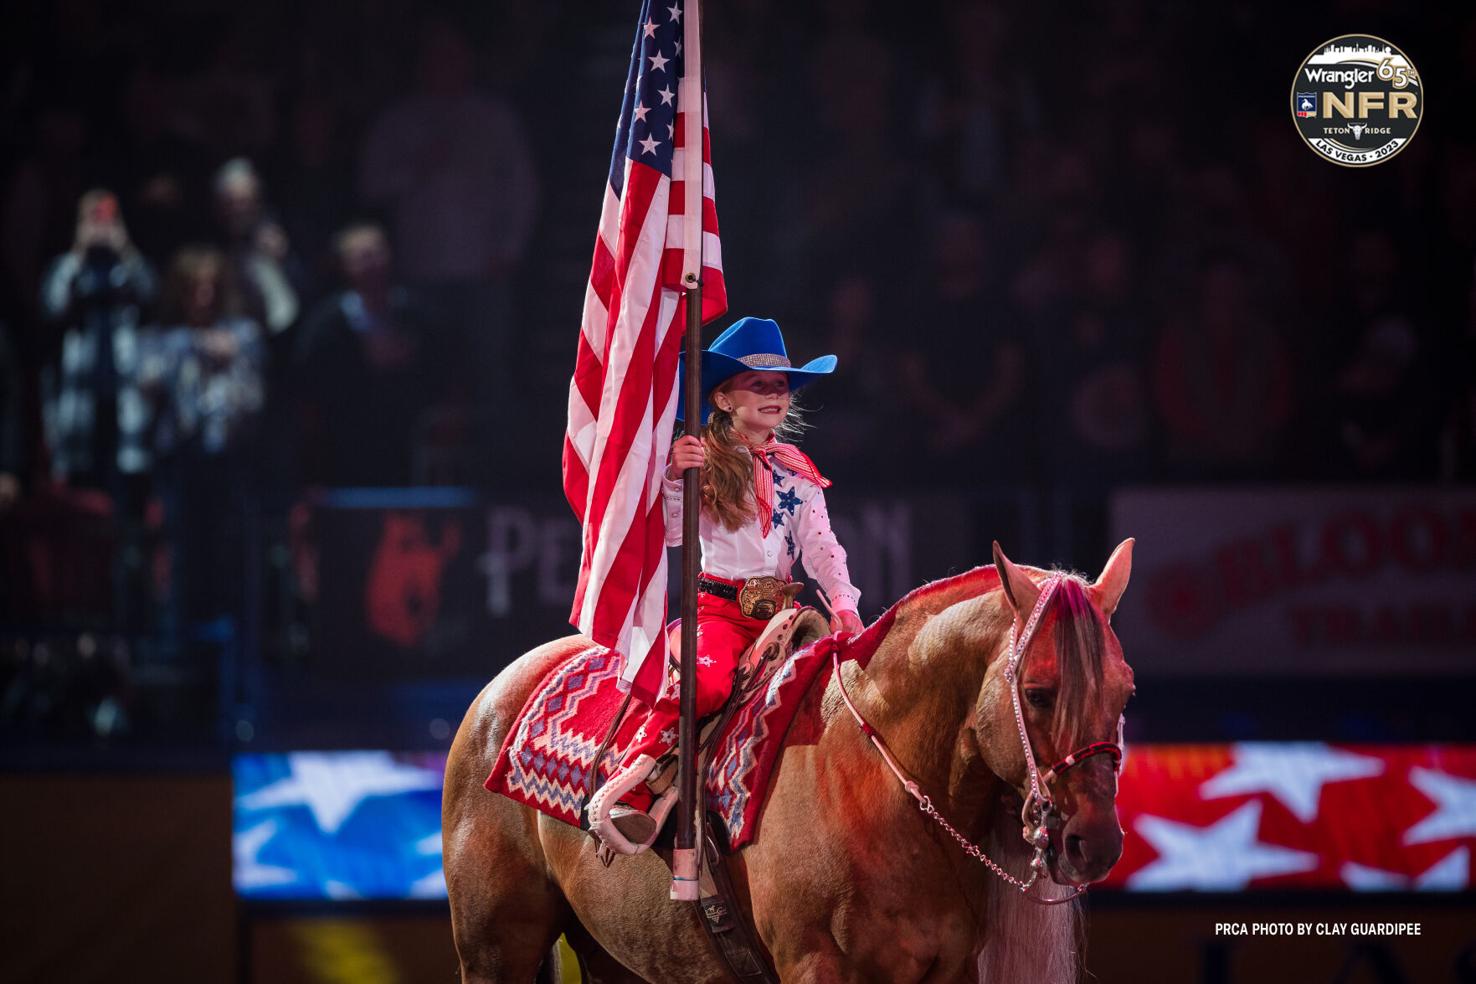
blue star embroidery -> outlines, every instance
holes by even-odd
[[[784,518],[784,513],[781,508],[775,507],[771,514],[771,524],[772,528],[777,529],[782,525]]]
[[[785,540],[790,558],[793,559],[796,555],[796,545],[792,535],[792,533],[786,532]]]
[[[775,506],[776,510],[781,509],[792,515],[801,502],[800,498],[797,493],[792,489],[780,490],[778,494],[778,499]]]

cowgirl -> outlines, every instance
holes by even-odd
[[[707,394],[701,438],[688,434],[675,441],[663,486],[668,546],[682,544],[684,469],[701,468],[702,506],[699,528],[703,572],[698,582],[696,713],[699,718],[716,713],[727,700],[737,659],[756,639],[777,609],[788,605],[795,591],[786,587],[794,561],[801,556],[807,573],[818,582],[832,605],[831,631],[853,635],[863,627],[856,610],[860,592],[851,584],[844,553],[830,527],[823,491],[830,484],[806,455],[775,437],[786,432],[793,391],[834,370],[837,358],[829,354],[792,369],[778,325],[770,319],[744,318],[722,333],[702,355],[702,391]],[[614,777],[592,797],[588,809],[592,830],[614,851],[631,855],[649,847],[676,798],[675,785],[651,807],[644,783],[660,755],[674,744],[679,716],[678,688],[668,687],[648,713]]]

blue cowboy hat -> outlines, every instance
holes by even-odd
[[[837,360],[835,355],[822,355],[799,367],[793,367],[789,359],[779,325],[771,319],[744,317],[722,332],[701,355],[701,392],[703,396],[702,423],[707,424],[712,412],[710,396],[715,388],[744,371],[782,372],[787,376],[792,392],[835,370]],[[678,401],[676,420],[683,420],[683,401]],[[684,356],[679,362],[679,379],[684,369]]]

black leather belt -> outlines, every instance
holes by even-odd
[[[737,601],[739,587],[731,584],[699,576],[698,581],[698,588],[700,592],[708,594],[731,601]]]

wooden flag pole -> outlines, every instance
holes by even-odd
[[[701,476],[698,467],[684,470],[681,622],[679,754],[677,824],[670,898],[691,902],[699,899],[697,832],[700,809],[696,762],[697,739],[696,708],[697,585],[700,563],[699,521],[701,502]],[[685,71],[680,96],[684,120],[684,204],[687,234],[696,240],[687,242],[684,278],[686,313],[683,393],[685,433],[702,436],[701,355],[702,296],[701,277],[701,226],[703,179],[703,125],[705,121],[705,92],[702,82],[699,0],[684,2]]]

